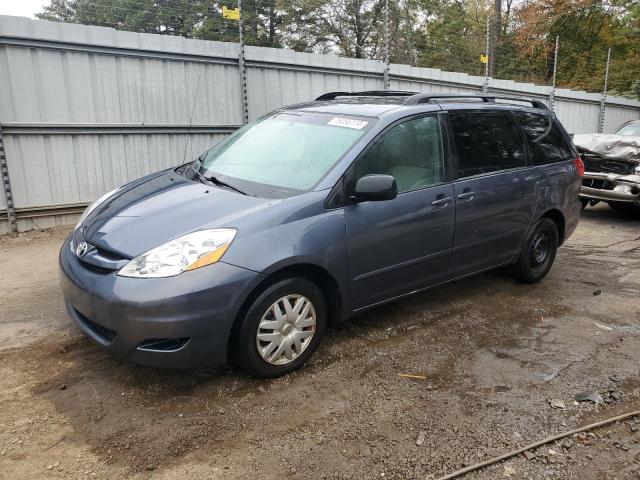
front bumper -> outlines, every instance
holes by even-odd
[[[607,201],[625,202],[640,203],[640,174],[628,175],[621,175],[610,173],[590,172],[586,172],[584,176],[580,194],[581,198],[602,200]]]
[[[135,362],[160,367],[193,368],[223,364],[227,358],[227,347],[232,326],[244,301],[263,278],[262,274],[221,262],[173,277],[153,279],[139,279],[115,276],[115,271],[109,272],[93,269],[77,259],[67,240],[64,244],[59,255],[61,285],[67,309],[71,317],[84,334],[99,346],[120,358],[125,358]]]

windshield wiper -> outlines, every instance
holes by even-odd
[[[249,195],[248,193],[240,189],[213,176],[206,177],[199,173],[198,173],[203,179],[217,185],[229,188],[241,194],[245,195]]]

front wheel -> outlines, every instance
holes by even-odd
[[[522,251],[519,258],[513,267],[513,273],[518,280],[528,283],[534,283],[538,282],[544,278],[552,267],[556,254],[558,246],[558,230],[555,222],[548,218],[542,218],[536,224],[526,240]]]
[[[309,280],[295,277],[281,280],[264,287],[249,307],[236,336],[233,342],[233,359],[238,366],[248,373],[257,377],[266,378],[280,376],[300,368],[310,357],[317,347],[326,329],[327,321],[327,311],[326,302],[321,290]]]

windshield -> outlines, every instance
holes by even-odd
[[[263,191],[265,185],[270,187],[269,191],[279,196],[309,190],[317,184],[331,168],[370,127],[374,123],[372,118],[349,117],[337,115],[293,113],[286,112],[272,115],[247,125],[206,152],[193,166],[205,178],[214,177],[230,185],[251,191],[253,187]]]
[[[636,123],[635,122],[626,125],[619,129],[616,133],[617,135],[630,136],[640,136],[640,122]]]

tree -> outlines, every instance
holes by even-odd
[[[238,40],[238,21],[222,18],[222,3],[210,0],[53,0],[51,5],[43,8],[42,12],[36,14],[38,18],[50,20],[93,25],[107,26],[122,30],[182,36],[189,38],[199,38],[234,42]],[[273,0],[247,0],[243,5],[243,17],[247,44],[277,47],[281,46],[277,29],[282,20],[283,14]],[[225,2],[228,7],[236,7]]]
[[[466,2],[446,0],[422,2],[423,13],[419,16],[424,19],[416,39],[416,47],[418,51],[418,65],[479,75],[484,75],[484,66],[480,62],[480,56],[485,53],[486,21],[489,11],[485,2]]]
[[[491,32],[489,72],[493,77],[549,84],[553,73],[555,37],[561,38],[557,86],[601,91],[608,47],[612,49],[611,90],[632,97],[638,97],[640,62],[640,2],[636,0],[528,0],[522,3],[511,0],[389,0],[390,60],[395,62],[484,76],[484,68],[479,59],[486,49],[486,22],[490,20]],[[244,40],[250,45],[291,48],[298,51],[335,54],[355,58],[384,59],[384,0],[243,0]],[[238,41],[238,22],[222,18],[222,6],[235,7],[237,0],[226,2],[211,0],[53,0],[37,17],[51,20],[109,26],[117,29],[234,42]]]
[[[294,0],[290,5],[286,20],[287,29],[285,35],[286,43],[296,50],[325,53],[334,52],[344,56],[356,58],[372,58],[378,56],[383,39],[380,31],[377,27],[383,15],[384,0]]]
[[[620,91],[628,89],[637,78],[640,71],[640,31],[638,23],[637,5],[625,0],[613,3],[599,0],[533,0],[516,11],[518,23],[514,39],[520,58],[529,62],[537,78],[547,82],[552,74],[553,50],[556,34],[560,39],[560,49],[558,75],[558,82],[561,86],[597,91],[602,89],[608,48],[612,47],[612,57],[615,68],[611,69],[610,86]]]

